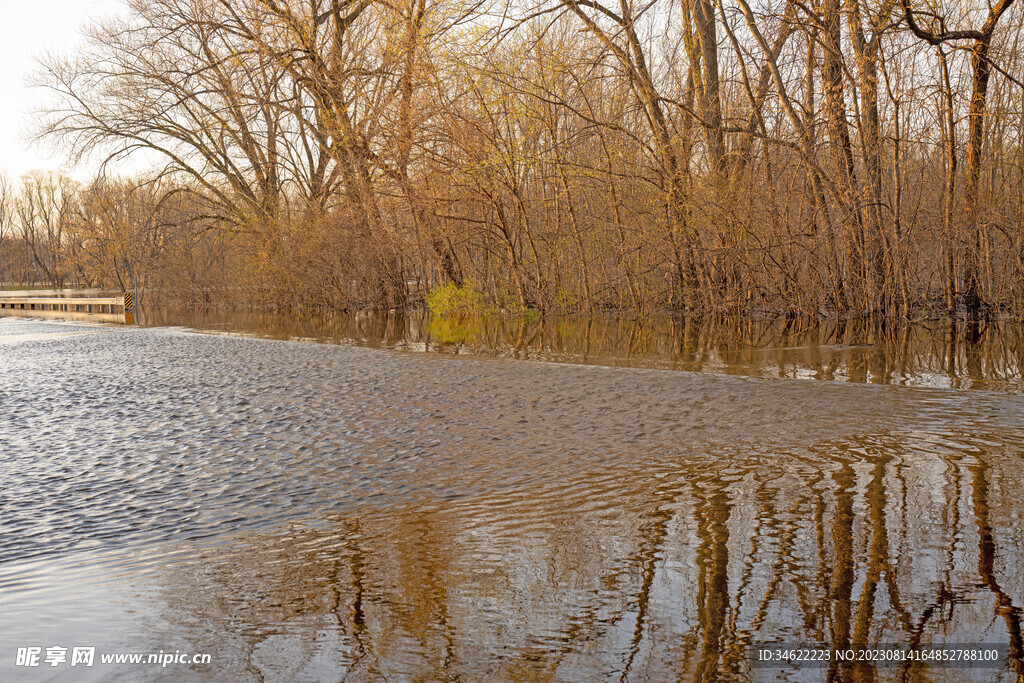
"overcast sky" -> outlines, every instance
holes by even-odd
[[[5,173],[13,180],[31,169],[55,169],[66,165],[61,158],[49,158],[46,151],[27,147],[23,140],[27,114],[46,96],[44,91],[27,87],[26,79],[35,69],[36,59],[49,51],[69,51],[80,41],[80,29],[92,19],[99,19],[119,13],[124,4],[121,0],[3,0],[3,18],[0,22],[0,132],[0,172]],[[67,169],[74,177],[80,177],[82,169]]]

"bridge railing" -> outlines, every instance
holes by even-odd
[[[98,313],[124,313],[126,317],[134,313],[134,306],[132,294],[115,297],[67,297],[27,296],[23,293],[0,292],[0,309],[77,312]]]

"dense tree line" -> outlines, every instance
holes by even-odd
[[[112,288],[130,292],[136,285],[146,290],[156,286],[177,298],[196,303],[210,303],[211,292],[230,286],[221,269],[229,249],[221,236],[203,223],[202,208],[192,194],[161,181],[137,182],[99,178],[84,186],[62,174],[34,172],[22,177],[18,186],[0,175],[0,283],[9,286]]]
[[[79,51],[46,62],[38,80],[53,92],[53,107],[40,120],[39,135],[81,158],[112,162],[141,153],[156,163],[152,175],[131,182],[100,179],[86,188],[41,188],[55,179],[28,178],[16,196],[4,252],[20,252],[48,281],[114,283],[127,267],[151,279],[154,287],[223,299],[342,307],[410,305],[439,283],[470,287],[504,308],[886,313],[914,316],[925,310],[984,314],[1024,310],[1024,146],[1024,89],[1019,44],[1024,13],[1018,3],[902,0],[682,0],[163,0],[132,0],[126,17],[91,27]],[[54,234],[31,197],[45,189],[69,216],[75,228]]]

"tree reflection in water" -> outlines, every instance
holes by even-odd
[[[152,325],[180,325],[206,330],[222,330],[283,339],[295,338],[407,350],[580,363],[671,369],[771,377],[834,380],[864,383],[1020,390],[1024,355],[1024,329],[1019,324],[927,322],[918,324],[876,323],[864,320],[769,319],[761,320],[648,318],[640,321],[612,316],[568,317],[537,320],[498,317],[457,320],[432,318],[421,313],[322,313],[283,315],[262,312],[154,307],[143,312],[143,322]]]
[[[1021,442],[1005,433],[962,435],[952,431],[916,435],[868,434],[787,453],[753,454],[724,449],[713,458],[666,458],[646,468],[581,472],[567,489],[513,490],[464,499],[437,499],[402,508],[383,509],[227,540],[167,578],[168,622],[181,624],[208,593],[221,596],[206,612],[201,635],[193,621],[185,629],[241,654],[249,671],[292,680],[344,675],[351,678],[587,680],[709,680],[758,678],[747,659],[748,647],[769,642],[824,643],[840,648],[896,643],[915,648],[939,643],[1000,644],[1010,652],[1010,667],[1001,670],[884,668],[860,661],[801,671],[798,677],[817,680],[1014,680],[1022,673],[1020,544],[1024,532],[1019,513]],[[796,671],[761,671],[768,677],[797,675]],[[244,663],[227,660],[225,671]]]

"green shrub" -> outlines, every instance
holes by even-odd
[[[473,282],[468,282],[460,288],[449,281],[433,288],[427,295],[427,305],[430,312],[436,316],[452,318],[464,318],[482,315],[487,311],[483,296],[480,292],[476,290]]]

